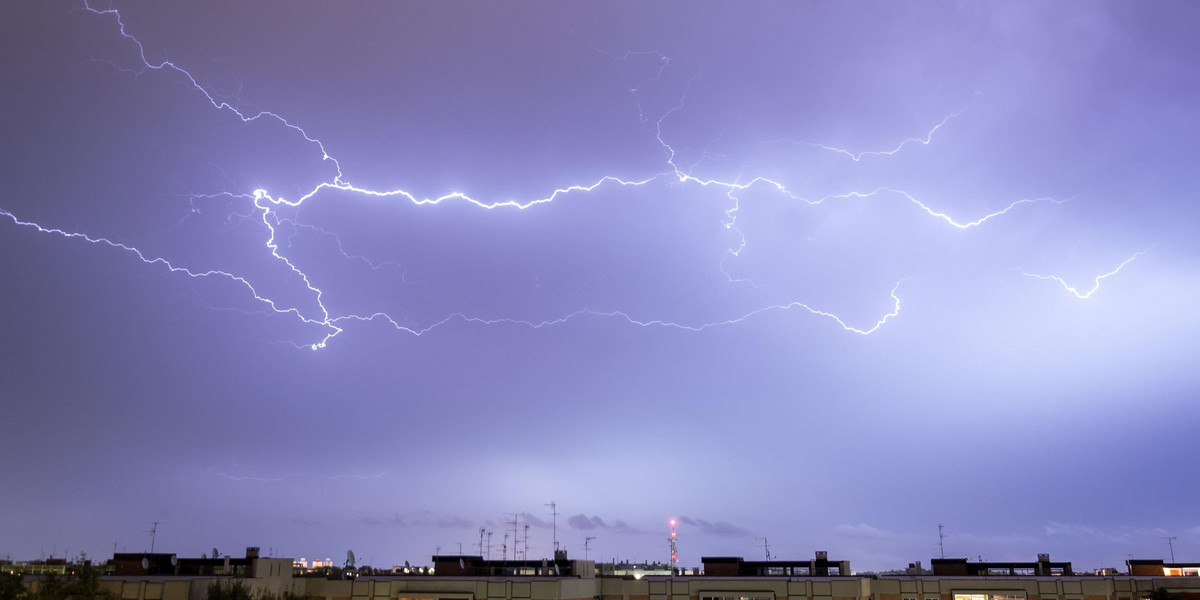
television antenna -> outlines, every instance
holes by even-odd
[[[589,547],[590,542],[597,538],[594,536],[585,537],[584,549],[585,551],[585,561],[588,557]]]
[[[763,546],[765,558],[766,561],[769,561],[773,558],[769,551],[769,546],[767,537],[755,538],[756,542],[757,541],[761,540]]]
[[[151,537],[151,542],[150,553],[154,553],[157,525],[160,523],[157,521],[153,521],[151,528],[147,532]]]
[[[1163,539],[1167,541],[1169,546],[1171,561],[1173,563],[1175,562],[1175,558],[1173,548],[1173,541],[1178,540],[1177,536],[1160,536],[1160,539]]]
[[[944,546],[944,538],[948,536],[944,532],[944,525],[940,523],[938,525],[938,534],[939,542],[940,558],[945,559]]]
[[[517,552],[519,544],[519,521],[520,513],[512,513],[513,517],[511,521],[506,521],[505,523],[512,526],[512,533],[514,544],[514,550],[513,559],[517,560]],[[506,542],[507,540],[507,533],[506,535]],[[505,550],[506,556],[507,558],[507,554]]]
[[[545,506],[551,507],[552,517],[552,532],[553,546],[556,553],[559,549],[556,532],[556,519],[557,515],[556,508],[556,504],[553,500]]]

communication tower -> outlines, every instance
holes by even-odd
[[[678,562],[676,520],[674,517],[669,520],[670,531],[669,535],[670,553],[670,568],[674,571],[677,567]]]

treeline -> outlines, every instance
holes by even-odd
[[[100,570],[85,562],[73,571],[72,575],[61,575],[50,573],[42,576],[27,586],[22,582],[22,575],[5,573],[0,576],[0,600],[118,600],[116,595],[100,589]]]
[[[120,600],[116,594],[101,589],[100,584],[101,571],[86,562],[82,567],[75,569],[71,575],[62,575],[50,573],[24,582],[21,574],[0,573],[0,600]],[[207,600],[306,600],[303,596],[285,592],[282,597],[276,598],[253,592],[244,582],[234,580],[229,582],[211,582],[207,589]]]

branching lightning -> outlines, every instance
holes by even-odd
[[[945,117],[926,133],[925,137],[911,137],[904,140],[890,150],[853,152],[845,149],[821,143],[809,142],[803,142],[804,145],[816,147],[847,156],[855,162],[860,162],[864,157],[873,156],[892,156],[899,152],[908,145],[915,143],[926,146],[930,144],[934,134],[951,120],[958,117],[968,109],[969,105]],[[783,139],[776,141],[796,144],[800,143],[792,140]]]
[[[1079,289],[1071,285],[1062,277],[1055,275],[1045,275],[1026,272],[1022,269],[1022,274],[1037,279],[1056,281],[1067,291],[1082,300],[1088,299],[1100,289],[1102,280],[1113,276],[1120,272],[1127,265],[1146,252],[1144,250],[1135,253],[1110,271],[1095,277],[1091,288],[1085,292],[1080,292]]]
[[[183,274],[193,278],[205,278],[212,277],[225,279],[244,286],[256,300],[264,304],[276,313],[294,316],[306,324],[327,325],[334,331],[327,337],[331,337],[340,331],[329,322],[328,315],[323,319],[313,319],[305,316],[296,308],[280,308],[273,299],[261,295],[249,281],[243,277],[222,270],[209,270],[201,271],[178,266],[163,258],[146,256],[137,248],[102,237],[93,237],[82,233],[70,232],[55,228],[47,228],[32,222],[22,221],[8,211],[0,209],[0,215],[7,218],[19,226],[35,229],[41,233],[55,235],[70,239],[81,239],[91,244],[102,245],[123,251],[133,255],[146,264],[165,266],[170,272]]]
[[[963,230],[978,226],[992,219],[1005,214],[1019,205],[1046,202],[1057,204],[1061,204],[1071,199],[1059,200],[1049,197],[1022,199],[1012,202],[1000,210],[990,213],[971,221],[965,222],[958,221],[946,214],[938,211],[917,199],[905,191],[882,187],[868,193],[852,192],[826,196],[818,200],[810,202],[810,204],[819,204],[832,199],[861,198],[869,198],[884,193],[888,193],[901,196],[931,216],[942,220],[954,228]]]
[[[734,325],[764,313],[797,309],[833,322],[847,332],[870,336],[900,312],[899,281],[890,290],[893,308],[869,326],[853,326],[834,313],[800,301],[764,306],[726,320],[690,325],[666,319],[642,319],[619,310],[580,309],[560,317],[540,321],[509,318],[485,319],[457,312],[424,327],[405,326],[387,313],[333,315],[324,303],[324,291],[280,249],[287,241],[276,229],[285,223],[299,228],[297,221],[280,216],[277,209],[298,207],[321,192],[335,190],[373,198],[402,200],[419,207],[459,201],[486,210],[508,209],[527,210],[572,194],[586,194],[602,187],[636,187],[662,182],[723,190],[733,205],[724,212],[723,226],[738,233],[739,241],[725,257],[737,257],[748,242],[736,225],[740,204],[738,193],[758,186],[811,206],[849,198],[868,199],[886,194],[901,197],[932,217],[962,231],[979,226],[1022,205],[1042,202],[1061,203],[1051,198],[1020,199],[1002,209],[968,221],[957,220],[900,190],[882,187],[870,192],[850,192],[809,200],[790,190],[783,182],[759,176],[743,181],[741,177],[731,181],[698,176],[677,166],[675,148],[664,138],[663,123],[685,107],[687,89],[677,103],[654,121],[655,137],[666,155],[665,168],[656,174],[640,177],[600,176],[587,182],[557,187],[541,197],[524,200],[488,201],[455,190],[436,197],[419,197],[403,189],[377,190],[356,186],[345,179],[341,164],[328,151],[324,143],[297,124],[272,111],[246,112],[208,90],[186,69],[169,60],[151,62],[141,41],[129,32],[117,9],[96,9],[85,3],[87,12],[114,19],[121,36],[136,46],[142,65],[136,69],[116,68],[139,74],[149,71],[171,73],[183,78],[197,92],[203,95],[215,110],[231,115],[242,122],[271,121],[292,131],[319,150],[322,160],[332,165],[332,177],[292,200],[258,189],[251,194],[217,194],[243,199],[254,207],[244,217],[254,216],[267,229],[263,244],[274,259],[284,264],[304,285],[314,304],[308,310],[286,305],[259,292],[247,277],[222,270],[202,270],[180,266],[162,257],[148,256],[136,247],[101,237],[39,225],[1,209],[0,214],[24,228],[121,250],[148,264],[164,266],[171,272],[195,278],[221,278],[243,286],[253,298],[277,314],[286,315],[323,330],[323,336],[307,347],[320,349],[341,332],[346,322],[383,322],[404,333],[421,336],[451,322],[490,325],[508,324],[538,329],[585,317],[614,319],[641,327],[658,327],[696,332],[719,326]],[[809,144],[845,155],[857,162],[868,156],[891,156],[911,144],[928,145],[937,131],[965,111],[966,107],[943,118],[923,137],[906,139],[890,150],[855,152],[823,144]],[[628,90],[634,96],[641,121],[647,123],[639,89],[660,78],[672,60],[658,51],[633,51],[617,54],[602,50],[587,40],[590,48],[620,62],[644,55],[658,60],[657,74]],[[364,261],[374,270],[388,263],[401,268],[400,264],[374,260],[345,251],[340,238],[314,226],[302,225],[337,239],[338,249],[344,258]],[[1026,275],[1059,281],[1069,291],[1085,299],[1097,289],[1101,280],[1114,274],[1135,258],[1136,254],[1115,270],[1097,278],[1095,288],[1083,295],[1056,276]],[[749,282],[727,274],[730,282]]]
[[[417,336],[423,335],[449,322],[454,321],[485,325],[518,325],[535,329],[562,324],[580,317],[589,316],[620,319],[629,324],[641,327],[658,327],[696,332],[718,327],[737,324],[767,312],[801,309],[813,315],[830,319],[846,331],[862,335],[869,335],[883,326],[885,322],[899,314],[900,300],[896,293],[902,281],[895,284],[890,293],[894,305],[892,311],[884,315],[869,328],[863,329],[848,324],[836,314],[815,308],[802,302],[793,302],[762,307],[738,317],[722,321],[693,325],[663,320],[639,320],[622,311],[598,311],[590,309],[582,309],[556,319],[535,322],[526,320],[508,318],[486,319],[454,313],[437,322],[420,329],[411,328],[398,323],[385,313],[381,312],[365,316],[349,315],[332,319],[337,323],[348,321],[369,321],[382,320],[398,330]]]

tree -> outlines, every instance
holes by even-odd
[[[18,595],[10,597],[6,588],[0,600],[117,600],[115,594],[100,590],[100,570],[87,561],[85,555],[80,565],[74,568],[70,575],[63,577],[51,572],[36,581],[36,590],[30,591],[22,588]],[[21,584],[19,575],[16,583]]]
[[[22,582],[22,575],[14,573],[0,573],[0,600],[26,600],[27,592]]]
[[[35,582],[36,586],[25,595],[29,600],[63,600],[64,596],[64,584],[62,579],[55,572],[50,572],[43,575],[40,579]]]
[[[66,580],[63,590],[63,599],[68,600],[117,600],[116,595],[110,592],[102,591],[100,587],[101,571],[93,566],[86,556],[82,556],[81,564],[74,572],[74,576]]]
[[[207,596],[208,600],[254,600],[254,596],[247,585],[240,581],[233,581],[226,584],[219,582],[214,582],[209,585],[207,589]]]

